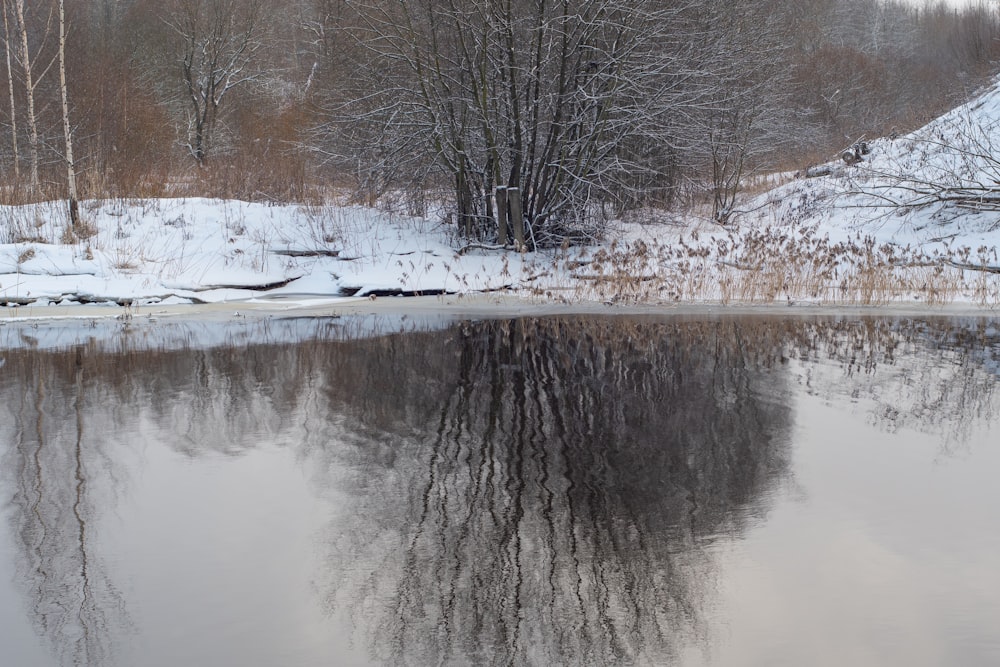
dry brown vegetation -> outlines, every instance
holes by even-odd
[[[877,242],[874,237],[858,233],[846,241],[834,241],[810,228],[769,228],[725,232],[702,240],[697,234],[674,241],[641,240],[614,244],[591,255],[566,250],[556,259],[561,271],[553,272],[540,267],[530,285],[536,295],[566,300],[593,299],[614,303],[711,302],[715,303],[855,305],[872,306],[903,303],[922,303],[932,306],[948,305],[960,298],[984,306],[1000,306],[1000,274],[990,268],[996,265],[997,249],[983,246],[978,248],[963,247],[939,251]]]

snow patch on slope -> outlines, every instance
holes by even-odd
[[[875,236],[881,242],[916,245],[935,244],[996,245],[1000,240],[1000,209],[988,201],[971,201],[950,196],[963,192],[988,194],[990,190],[1000,193],[1000,81],[968,103],[958,107],[912,133],[894,138],[880,138],[867,143],[871,152],[857,165],[849,166],[838,161],[825,166],[828,175],[798,179],[773,190],[751,202],[741,220],[743,224],[815,225],[834,234],[861,232]]]

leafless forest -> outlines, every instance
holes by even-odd
[[[532,246],[599,232],[602,219],[634,210],[702,205],[725,224],[738,191],[763,171],[798,169],[828,158],[858,140],[913,129],[985,84],[1000,56],[1000,6],[988,2],[965,9],[877,0],[280,0],[3,0],[5,102],[0,107],[0,203],[16,204],[58,197],[71,201],[72,225],[86,228],[76,217],[76,199],[143,196],[220,196],[256,200],[311,201],[335,192],[366,204],[388,197],[411,213],[423,213],[428,201],[447,202],[450,216],[466,236],[502,243],[529,235]]]

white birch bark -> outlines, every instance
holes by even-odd
[[[40,188],[39,169],[39,138],[35,108],[35,90],[36,82],[33,76],[32,65],[33,60],[29,49],[27,25],[25,21],[24,0],[14,0],[14,5],[21,44],[20,60],[24,71],[25,83],[25,89],[27,100],[27,117],[29,137],[30,172],[30,184],[33,194],[37,195]]]
[[[70,222],[71,227],[76,230],[79,226],[78,199],[72,139],[72,128],[70,123],[67,81],[66,76],[66,29],[64,0],[59,0],[59,66],[62,112],[62,119],[65,141],[65,159],[67,171],[67,188]]]

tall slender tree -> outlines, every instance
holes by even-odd
[[[18,29],[20,37],[20,52],[19,57],[23,70],[24,82],[27,104],[27,118],[29,137],[30,177],[30,185],[33,196],[37,196],[40,189],[39,162],[39,135],[35,101],[36,86],[48,69],[43,69],[42,73],[36,77],[33,67],[35,59],[29,48],[28,26],[25,17],[25,5],[24,0],[13,0]]]
[[[64,0],[59,0],[58,7],[59,39],[59,53],[58,51],[62,116],[62,120],[65,142],[65,153],[64,157],[67,171],[67,193],[69,213],[69,221],[71,228],[74,232],[79,232],[81,227],[79,216],[78,198],[73,150],[73,135],[70,121],[68,92],[66,72],[66,25]]]

